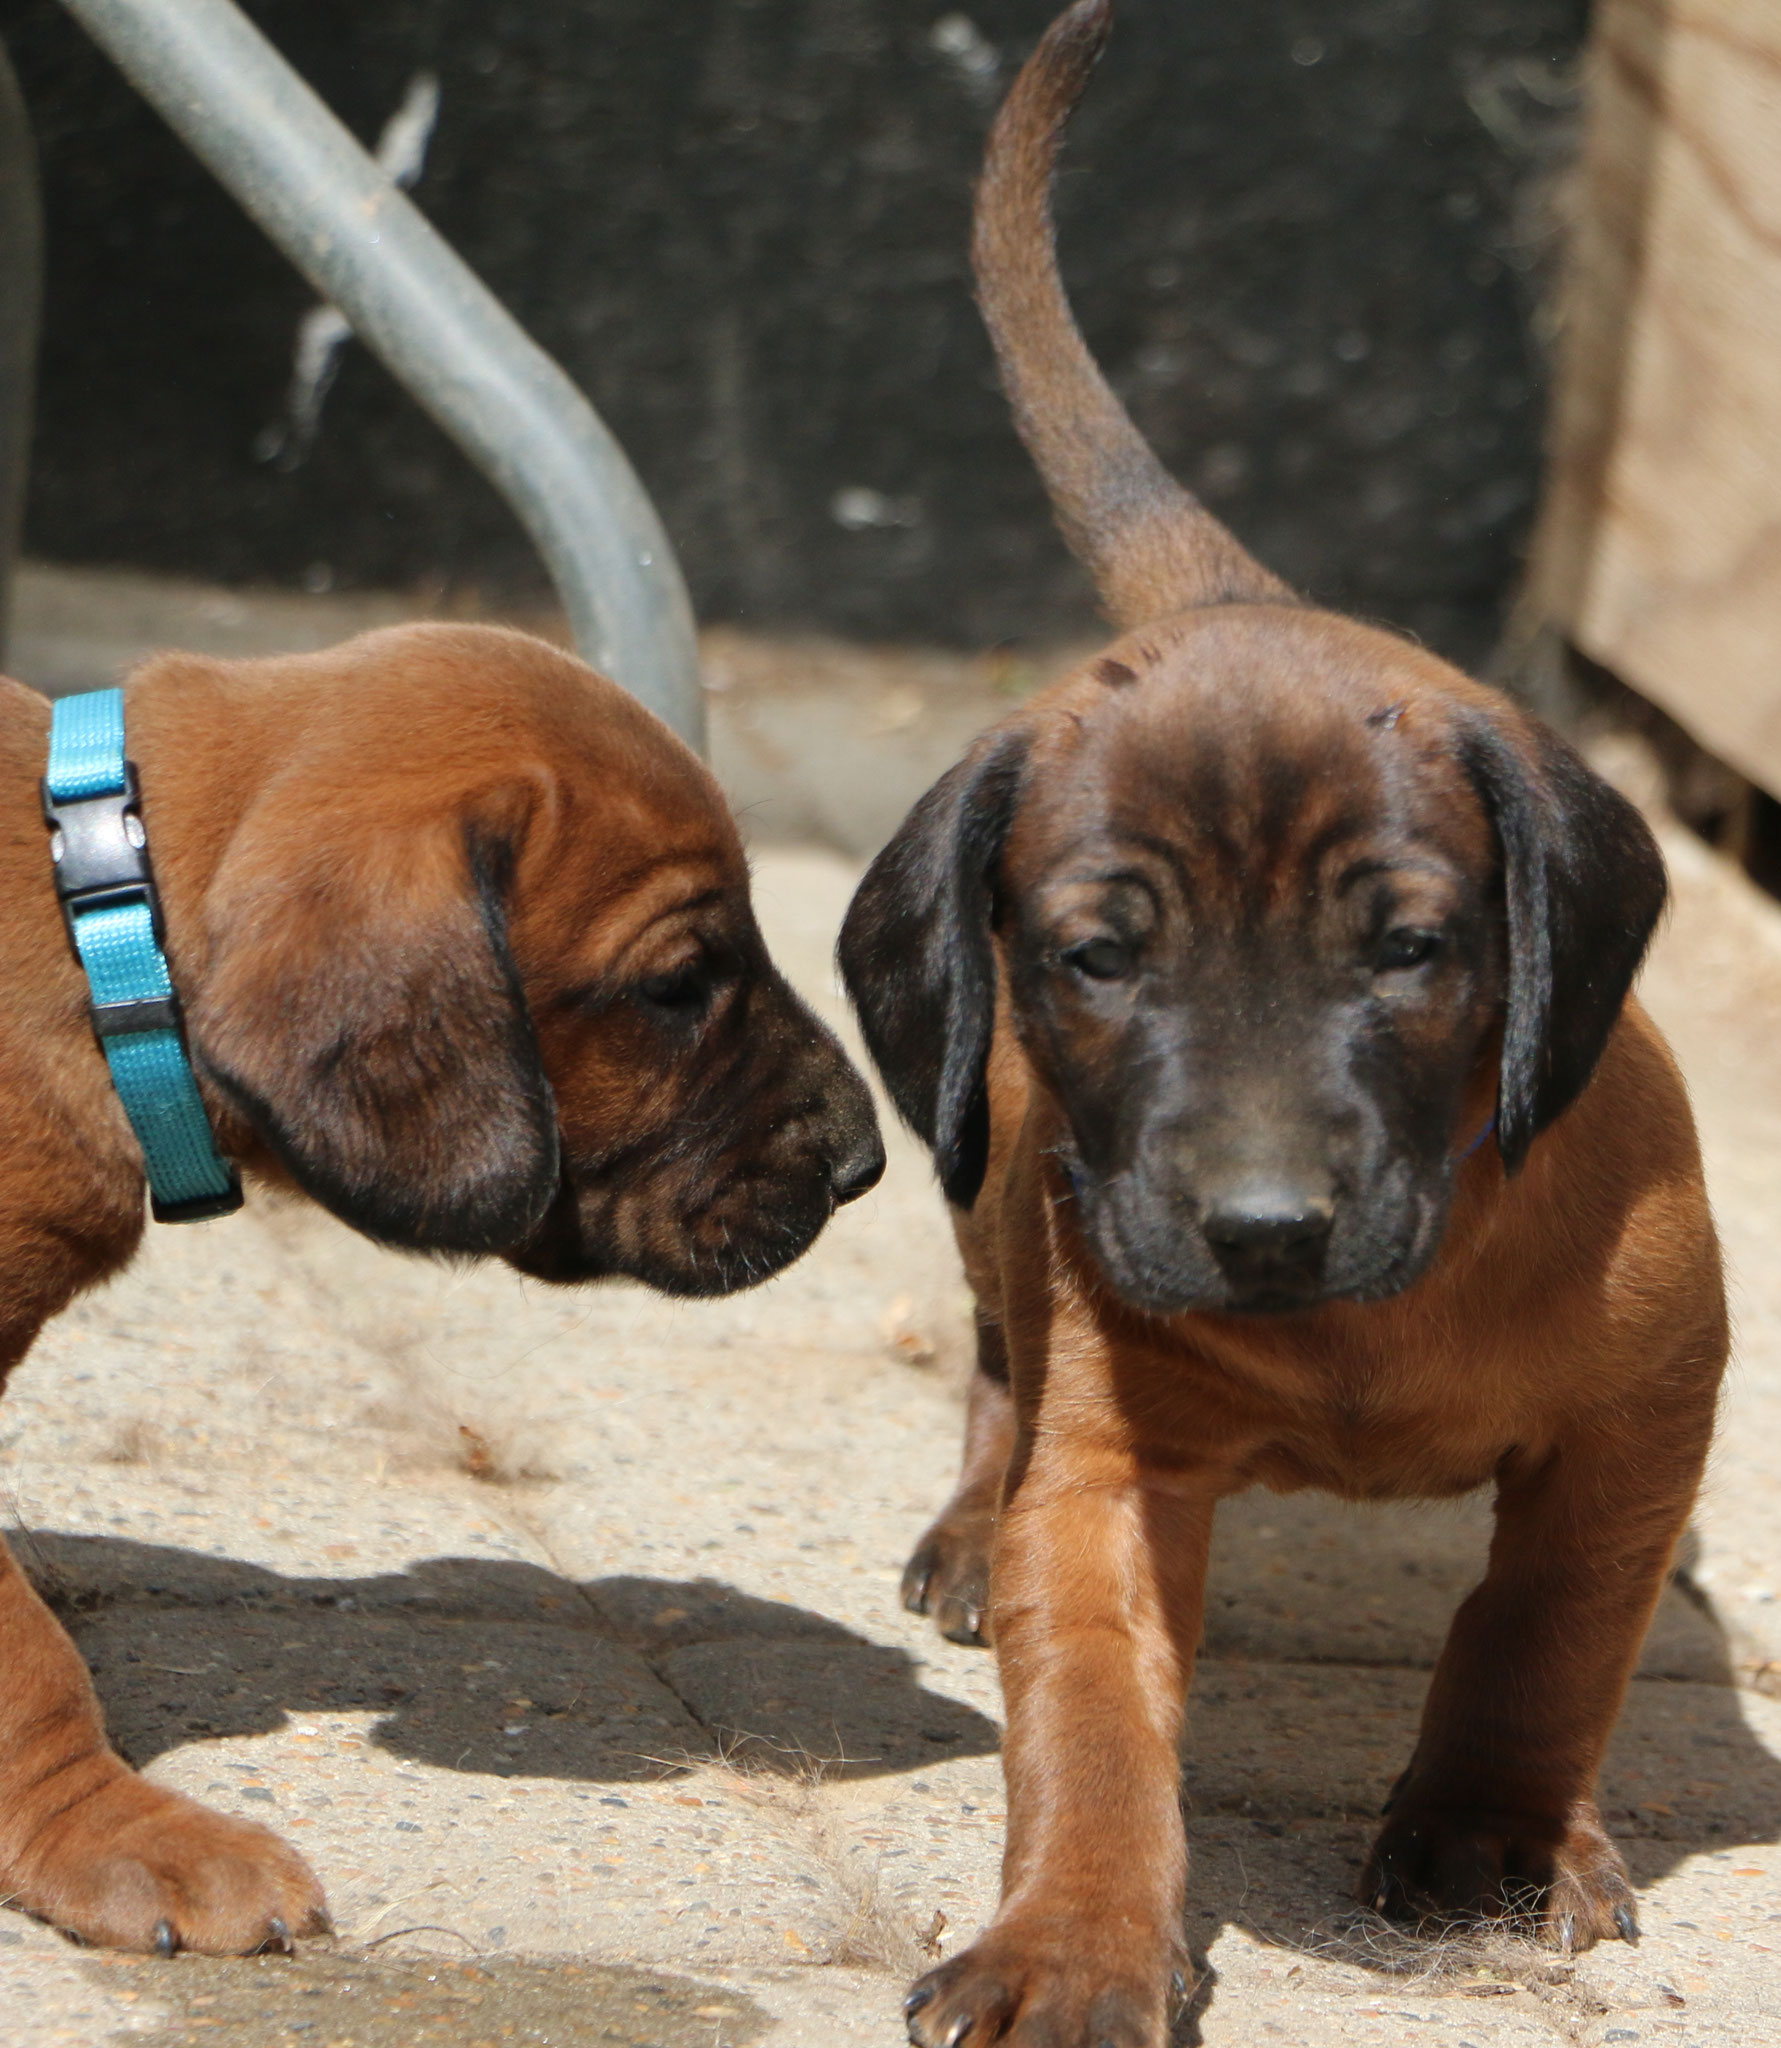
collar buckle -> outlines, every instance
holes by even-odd
[[[134,763],[124,761],[122,789],[79,797],[56,797],[46,779],[41,786],[43,814],[51,835],[54,884],[71,946],[80,958],[74,938],[74,921],[79,913],[121,903],[145,903],[149,909],[156,943],[165,945],[162,913],[149,859]]]

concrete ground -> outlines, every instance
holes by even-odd
[[[158,1779],[286,1831],[324,1878],[340,1934],[290,1962],[108,1959],[0,1912],[0,2043],[329,2048],[528,2042],[795,2048],[900,2040],[899,1995],[927,1956],[955,1953],[993,1908],[1002,1824],[995,1667],[899,1609],[899,1564],[952,1478],[967,1350],[966,1296],[925,1160],[889,1123],[890,1171],[787,1276],[727,1303],[670,1305],[625,1287],[556,1294],[495,1268],[452,1270],[376,1251],[318,1213],[257,1198],[226,1222],[157,1232],[132,1273],[53,1323],[0,1405],[0,1515],[89,1655],[121,1749]],[[1201,1981],[1179,2039],[1215,2044],[1750,2043],[1781,2037],[1781,1274],[1771,1248],[1781,1213],[1781,910],[1677,828],[1665,828],[1677,901],[1643,984],[1692,1081],[1736,1287],[1741,1341],[1711,1485],[1616,1738],[1603,1803],[1640,1887],[1645,1941],[1565,1961],[1504,1939],[1419,1943],[1361,1914],[1348,1892],[1385,1792],[1408,1754],[1428,1665],[1483,1552],[1483,1507],[1377,1511],[1255,1496],[1224,1511],[1184,1786],[1194,1858],[1189,1927]],[[757,896],[772,945],[803,989],[839,1020],[828,952],[862,845],[1026,678],[993,666],[724,639],[713,639],[715,758],[758,833]],[[16,663],[30,678],[103,679],[45,632],[43,581],[27,586]],[[1637,788],[1647,767],[1631,745],[1605,743],[1603,765]],[[76,607],[94,647],[130,638],[91,601]],[[347,614],[315,611],[270,631],[349,630]]]

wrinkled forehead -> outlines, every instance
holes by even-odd
[[[589,747],[578,753],[565,748],[552,774],[539,783],[531,829],[525,834],[513,914],[528,929],[549,930],[579,952],[620,950],[638,935],[666,922],[705,932],[747,936],[754,931],[746,857],[728,807],[702,765],[669,753],[612,761]]]
[[[1088,667],[1039,715],[1008,858],[1030,880],[1132,861],[1170,869],[1193,897],[1256,909],[1295,901],[1358,865],[1423,867],[1481,881],[1496,864],[1491,827],[1455,749],[1456,729],[1475,689],[1402,644],[1362,629],[1360,645],[1276,631],[1187,631],[1171,642],[1133,635]]]

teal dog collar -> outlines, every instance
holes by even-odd
[[[230,1213],[243,1203],[234,1166],[219,1158],[187,1050],[179,1006],[164,953],[160,904],[152,876],[134,766],[126,759],[122,691],[111,689],[60,699],[53,707],[48,769],[42,785],[45,820],[50,827],[55,886],[75,954],[90,984],[92,1022],[124,1108],[141,1146],[157,1222],[195,1221]]]

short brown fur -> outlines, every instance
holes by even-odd
[[[1207,1550],[1217,1501],[1253,1484],[1371,1500],[1497,1491],[1489,1571],[1461,1609],[1432,1680],[1417,1746],[1359,1887],[1363,1901],[1404,1917],[1517,1912],[1566,1949],[1636,1932],[1631,1889],[1593,1803],[1597,1767],[1699,1481],[1728,1340],[1718,1256],[1685,1089],[1661,1037],[1624,988],[1662,896],[1655,854],[1637,823],[1551,735],[1418,648],[1299,605],[1155,465],[1081,346],[1056,277],[1045,204],[1057,138],[1108,30],[1107,0],[1083,0],[1058,19],[1012,92],[990,144],[975,241],[979,287],[1023,435],[1124,639],[992,733],[917,812],[863,884],[842,939],[842,964],[892,1092],[936,1150],[977,1306],[980,1348],[959,1491],[911,1558],[904,1594],[959,1640],[995,1640],[1006,1699],[1009,1814],[1002,1903],[990,1929],[910,1994],[909,2035],[922,2048],[1162,2048],[1185,1965],[1178,1741],[1201,1628]],[[1401,1007],[1406,1062],[1434,1073],[1445,1225],[1418,1277],[1272,1314],[1148,1308],[1111,1280],[1073,1088],[1114,1104],[1157,1084],[1142,1070],[1110,1072],[1091,989],[1064,1006],[1032,929],[1095,835],[1168,851],[1190,946],[1224,941],[1229,974],[1284,920],[1331,899],[1317,850],[1396,805],[1475,922],[1468,997]],[[1524,852],[1488,778],[1526,774],[1545,789],[1550,828],[1587,847],[1597,818],[1627,853],[1624,915],[1610,874],[1600,962],[1613,999],[1565,1087],[1527,1049],[1517,1016],[1530,988],[1509,896]],[[918,1059],[919,892],[939,897],[962,874],[944,968],[958,1019],[975,920],[993,951],[993,1029],[978,1098],[951,1063],[937,1078]],[[1553,1091],[1530,1112],[1512,1073],[1523,1065]]]

